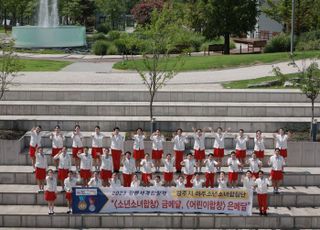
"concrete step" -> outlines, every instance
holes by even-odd
[[[268,217],[263,217],[257,215],[258,211],[254,208],[252,216],[219,215],[201,214],[186,214],[154,213],[114,214],[84,215],[69,215],[65,214],[67,208],[61,207],[55,207],[56,215],[48,216],[46,206],[20,205],[0,205],[0,224],[4,227],[22,227],[39,228],[43,227],[48,228],[112,228],[154,228],[161,225],[161,228],[177,228],[186,229],[190,228],[199,229],[214,229],[212,228],[234,229],[238,228],[255,229],[303,229],[310,228],[318,229],[320,221],[320,208],[304,207],[305,208],[270,207]]]
[[[320,168],[316,167],[286,167],[285,172],[283,184],[285,186],[320,186]],[[36,183],[35,176],[32,172],[33,170],[31,166],[14,165],[10,166],[0,166],[0,184],[29,184],[35,185]],[[264,170],[267,176],[269,176],[270,168],[268,167],[261,168]],[[225,167],[221,169],[226,172],[229,170]],[[75,166],[71,168],[75,171]],[[162,177],[162,173],[158,174]],[[244,173],[247,169],[245,167]],[[177,175],[174,176],[177,177]]]
[[[283,206],[296,207],[316,207],[320,206],[320,188],[314,186],[310,187],[280,187],[280,194],[274,195],[271,188],[269,188],[269,207],[279,207]],[[44,199],[44,195],[42,192],[41,194],[37,193],[38,188],[36,185],[10,184],[0,184],[0,200],[2,205],[46,205],[47,203]],[[65,193],[60,193],[62,187],[58,186],[58,195],[56,200],[55,205],[60,206],[66,206]],[[257,207],[257,199],[254,195],[253,203],[254,207]]]
[[[252,103],[244,102],[241,103],[237,102],[154,102],[154,116],[239,116],[246,117],[251,116],[255,117],[259,116],[270,117],[268,116],[277,117],[291,116],[298,117],[306,117],[311,116],[311,103],[276,103],[256,102]],[[0,115],[63,115],[98,116],[149,116],[149,102],[124,101],[126,102],[118,101],[107,102],[85,101],[0,101]],[[315,103],[315,114],[320,115],[320,103]]]
[[[44,130],[51,130],[54,126],[58,124],[65,130],[73,130],[74,125],[80,124],[83,131],[91,131],[95,125],[99,125],[102,130],[112,130],[115,126],[119,126],[123,130],[134,130],[141,126],[145,130],[150,130],[150,118],[147,116],[66,116],[58,115],[54,116],[46,115],[0,115],[0,129],[8,129],[29,130],[34,126],[41,125]],[[249,132],[254,132],[259,129],[265,132],[273,132],[280,127],[285,127],[289,129],[300,130],[304,130],[309,129],[310,117],[294,117],[290,116],[286,117],[229,117],[219,116],[213,117],[204,116],[200,117],[188,116],[156,116],[156,126],[162,130],[170,131],[175,131],[176,128],[179,127],[187,131],[191,131],[191,127],[229,127],[233,130],[238,130],[241,128]]]

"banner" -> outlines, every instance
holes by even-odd
[[[252,191],[244,188],[230,189],[232,188],[220,189],[180,189],[168,187],[163,187],[119,188],[79,188],[73,188],[73,213],[81,214],[88,213],[107,213],[156,212],[176,212],[190,213],[194,212],[199,213],[218,213],[244,215],[252,215]]]

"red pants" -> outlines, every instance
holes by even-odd
[[[170,183],[172,182],[173,178],[173,172],[165,172],[163,173],[164,179],[164,181]]]
[[[268,199],[267,194],[257,194],[259,209],[262,212],[266,212],[268,208]]]
[[[193,175],[194,174],[190,175],[185,175],[186,181],[185,187],[187,188],[191,188],[193,185],[191,182]]]
[[[141,179],[143,183],[144,182],[146,184],[150,183],[149,182],[148,178],[150,177],[151,180],[152,178],[152,173],[142,173]]]
[[[120,150],[111,149],[112,159],[113,161],[114,171],[119,171],[120,167],[120,163],[122,151]]]
[[[132,179],[132,174],[127,174],[123,173],[123,186],[126,187],[130,187]]]
[[[182,168],[181,163],[183,161],[184,153],[183,151],[175,151],[175,167],[177,171],[181,171]]]
[[[209,187],[214,188],[214,173],[205,173],[205,177],[206,179],[205,184],[207,188]]]

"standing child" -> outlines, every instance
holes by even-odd
[[[99,173],[100,172],[96,171],[95,170],[94,175],[90,180],[88,183],[88,186],[91,187],[100,187],[102,186],[102,182],[100,178],[99,177]]]
[[[235,135],[236,146],[236,150],[235,155],[236,157],[240,162],[243,166],[245,163],[246,154],[247,146],[246,146],[248,139],[249,141],[249,136],[247,135],[246,137],[244,134],[244,130],[242,129],[240,129],[238,135]],[[240,168],[240,171],[242,171],[242,165]]]
[[[153,187],[162,187],[163,186],[163,182],[161,180],[160,176],[156,176],[154,180],[153,181],[150,177],[149,179],[149,183],[152,184]]]
[[[48,213],[49,215],[53,215],[54,213],[54,203],[56,199],[57,185],[57,181],[53,173],[53,171],[54,170],[50,169],[48,170],[48,174],[46,178],[46,187],[44,197],[45,199],[48,203],[48,207],[49,211]]]
[[[70,214],[72,210],[72,188],[75,187],[76,187],[76,183],[77,181],[75,177],[75,172],[71,171],[69,171],[68,176],[64,181],[64,188],[66,192],[65,199],[66,197],[68,209],[67,214]]]
[[[264,215],[267,216],[268,202],[268,195],[267,197],[268,190],[268,186],[272,185],[271,184],[270,180],[264,177],[264,175],[263,171],[260,170],[259,173],[259,178],[255,180],[254,186],[255,186],[257,194],[258,202],[260,213],[260,215]]]
[[[129,151],[125,153],[125,156],[122,162],[123,166],[122,175],[123,173],[123,186],[126,187],[130,187],[132,179],[132,177],[136,170],[135,166],[135,162],[131,157],[131,151],[130,153]]]
[[[29,151],[29,155],[31,159],[32,165],[34,171],[32,172],[35,172],[36,168],[35,164],[36,162],[36,151],[38,147],[41,147],[41,126],[39,125],[37,126],[32,128],[31,131],[30,142]]]
[[[214,160],[214,157],[212,153],[210,153],[208,157],[204,162],[206,170],[205,174],[205,178],[206,178],[205,184],[207,188],[214,188],[214,178],[216,170],[216,168],[220,166],[220,165],[221,164]]]
[[[280,152],[280,155],[285,159],[286,159],[288,154],[287,151],[287,143],[289,138],[291,137],[291,133],[289,131],[287,135],[282,127],[277,131],[279,132],[272,135],[274,136],[276,143],[276,148],[278,148]]]
[[[184,177],[181,175],[179,175],[176,181],[175,180],[176,188],[179,188],[184,189],[185,187],[186,182]]]
[[[274,155],[270,157],[268,164],[271,166],[271,172],[270,174],[274,191],[275,194],[279,194],[279,188],[280,184],[283,179],[283,170],[285,165],[285,161],[283,157],[280,154],[280,149],[276,148],[275,151]]]
[[[242,165],[238,159],[236,158],[236,154],[233,150],[231,153],[231,157],[229,158],[228,159],[227,164],[229,168],[228,177],[229,184],[232,188],[236,188],[238,183],[239,166],[240,167],[242,167]]]
[[[163,175],[164,181],[164,185],[166,186],[170,186],[172,185],[173,177],[174,166],[175,159],[171,157],[171,155],[169,152],[167,155],[166,153],[166,157],[163,161],[164,169]]]
[[[242,177],[243,188],[245,188],[249,190],[253,190],[254,188],[255,180],[256,178],[252,176],[252,173],[249,169],[246,173],[246,175]]]
[[[35,175],[39,188],[38,193],[42,192],[44,191],[44,187],[46,175],[46,171],[48,166],[47,161],[47,159],[43,152],[43,149],[41,147],[37,148],[37,152],[35,156]]]
[[[140,163],[141,167],[142,166],[141,170],[142,172],[142,176],[141,180],[142,180],[144,186],[148,186],[149,184],[149,179],[147,178],[151,178],[152,180],[152,168],[155,166],[150,158],[150,156],[148,152],[147,154],[146,152],[145,157]]]
[[[161,135],[161,133],[159,129],[156,129],[155,133],[153,133],[150,137],[151,142],[152,140],[152,158],[154,161],[155,168],[155,172],[158,173],[160,172],[161,161],[163,153],[163,144],[165,141],[165,139],[163,135]]]
[[[101,163],[100,158],[103,152],[103,140],[104,136],[100,131],[100,127],[96,125],[94,133],[91,134],[92,140],[92,149],[91,154],[94,162],[95,170],[99,170],[99,167]]]
[[[54,160],[56,160],[59,162],[58,171],[58,179],[62,187],[62,191],[64,191],[64,182],[65,180],[68,176],[68,174],[71,169],[71,158],[69,154],[67,154],[67,150],[64,146],[63,148],[58,154],[54,156]]]
[[[195,174],[191,182],[193,185],[192,187],[196,189],[198,189],[202,188],[205,181],[204,180],[200,178],[200,174],[199,173],[195,173]]]
[[[218,127],[216,132],[214,132],[212,128],[210,128],[208,129],[212,132],[213,136],[215,139],[213,147],[214,148],[213,155],[216,158],[218,163],[220,163],[219,165],[223,164],[222,163],[222,160],[224,156],[224,151],[225,145],[224,140],[225,142],[225,137],[227,133],[230,129],[229,127],[224,133],[223,130],[221,127]],[[217,169],[219,171],[221,170],[220,166],[218,166]]]
[[[182,136],[183,130],[180,128],[175,131],[177,132],[173,134],[173,138],[172,141],[174,145],[173,147],[175,154],[175,165],[176,171],[177,173],[181,173],[182,166],[181,165],[182,160],[183,162],[185,148],[185,144],[189,143],[188,142],[187,137],[183,135]]]
[[[263,159],[264,157],[265,146],[264,143],[264,138],[263,138],[261,130],[257,130],[256,133],[256,135],[254,139],[254,153],[255,153],[257,158],[259,159]]]
[[[117,188],[121,187],[121,181],[118,174],[117,173],[113,173],[111,179],[109,179],[109,187],[112,188]]]
[[[76,165],[77,172],[80,168],[80,160],[78,156],[78,153],[83,153],[84,149],[83,148],[83,136],[81,132],[80,131],[80,127],[79,125],[75,125],[74,130],[71,136],[72,142],[72,154],[74,162],[75,167]]]
[[[218,184],[218,188],[227,188],[227,180],[225,176],[225,172],[221,171],[219,175],[219,178],[217,180]]]
[[[57,125],[54,130],[50,135],[50,139],[52,140],[52,156],[54,160],[54,165],[56,168],[56,172],[58,169],[58,159],[54,157],[62,150],[64,141],[65,139],[64,135],[62,133],[59,125]]]
[[[188,153],[187,158],[182,161],[181,164],[184,168],[184,173],[186,180],[186,184],[184,185],[188,188],[191,188],[192,186],[192,185],[191,181],[195,172],[195,167],[197,167],[197,163],[193,158],[193,157],[192,153]]]
[[[140,186],[140,180],[139,180],[137,175],[135,173],[132,178],[132,181],[130,185],[131,188],[139,188]]]
[[[100,169],[100,177],[102,181],[102,185],[105,187],[108,185],[109,181],[109,180],[112,176],[113,170],[113,165],[112,156],[110,156],[109,150],[108,148],[104,148],[103,150],[103,154],[100,157],[101,164]]]
[[[144,146],[144,142],[145,136],[141,127],[136,130],[136,134],[132,137],[134,141],[133,146],[133,156],[135,160],[137,172],[140,172],[140,164],[141,160],[145,157]]]
[[[252,175],[254,178],[258,178],[259,176],[259,171],[260,171],[262,166],[262,162],[258,159],[255,152],[253,153],[252,154],[251,158],[248,159],[247,164],[249,165],[249,169],[252,173]]]
[[[194,136],[193,134],[194,140],[194,157],[197,163],[196,169],[196,173],[197,172],[201,173],[201,169],[203,161],[205,158],[205,134],[201,131],[203,130],[199,129],[192,128],[193,132],[194,130]]]
[[[78,155],[77,155],[80,160],[80,176],[82,180],[82,186],[87,187],[88,185],[89,180],[91,177],[92,164],[93,162],[91,154],[88,153],[88,149],[86,146],[84,149],[84,153],[81,153],[81,151],[79,151]]]
[[[111,152],[112,156],[113,164],[114,171],[118,173],[120,169],[120,165],[121,157],[123,152],[124,146],[124,137],[120,134],[120,130],[119,127],[115,127],[111,135]]]

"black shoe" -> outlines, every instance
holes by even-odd
[[[176,173],[181,173],[181,170],[177,170]]]
[[[70,214],[72,212],[69,210],[65,213]]]
[[[268,216],[267,212],[266,212],[262,215],[267,216]]]
[[[261,210],[259,214],[261,217],[263,214],[263,212]]]

